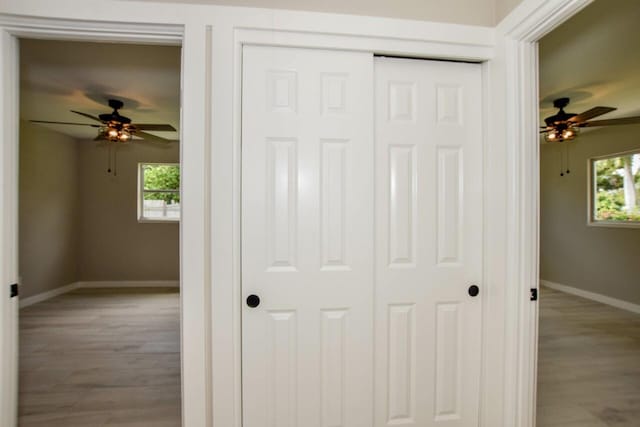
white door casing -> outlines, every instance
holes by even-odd
[[[372,54],[304,49],[246,46],[243,50],[242,145],[242,323],[243,427],[330,427],[337,426],[370,427],[373,422],[373,214],[373,58]],[[262,298],[259,306],[251,309],[244,301],[252,293]]]
[[[384,58],[375,60],[376,92],[376,345],[376,426],[403,425],[421,427],[477,427],[481,368],[482,232],[482,195],[481,66],[476,64]],[[480,294],[474,298],[467,293],[471,284],[480,287]]]

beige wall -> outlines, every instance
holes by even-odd
[[[516,5],[522,0],[376,0],[325,0],[321,1],[315,0],[159,0],[167,2],[212,4],[309,11],[384,17],[463,24],[486,26],[493,26],[509,12]]]
[[[89,140],[76,140],[38,125],[22,122],[21,127],[20,157],[19,220],[19,255],[22,297],[27,297],[78,281],[92,281],[179,280],[179,225],[175,223],[137,223],[137,162],[179,162],[179,144],[173,144],[168,148],[158,148],[140,144],[121,148],[118,154],[118,175],[114,177],[106,172],[108,150]]]
[[[587,226],[587,158],[640,148],[640,124],[599,129],[584,133],[575,141],[570,152],[571,174],[559,177],[559,145],[542,145],[541,152],[541,278],[547,280],[635,303],[640,305],[640,228],[608,228]]]
[[[524,0],[495,0],[495,23],[497,24],[522,2]]]
[[[93,141],[79,141],[79,183],[80,204],[78,276],[80,280],[179,280],[179,223],[138,223],[137,218],[137,162],[179,162],[179,144],[172,144],[167,148],[138,144],[121,147],[117,156],[117,177],[107,173],[107,148],[97,147]]]
[[[69,137],[26,122],[21,122],[20,133],[19,212],[19,274],[21,278],[21,297],[28,297],[77,281],[77,263],[78,197],[76,184],[78,179],[78,154],[75,140]]]

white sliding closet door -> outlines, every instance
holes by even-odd
[[[416,60],[377,58],[375,62],[376,86],[376,297],[375,365],[376,379],[375,426],[458,427],[477,427],[478,417],[481,346],[482,177],[481,68],[476,64]],[[480,294],[473,298],[469,289],[473,285],[480,287]]]
[[[242,151],[242,345],[243,427],[371,427],[373,423],[373,371],[374,213],[373,70],[372,54],[304,49],[246,46],[243,50]]]

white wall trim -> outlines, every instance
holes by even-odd
[[[640,314],[640,304],[637,304],[589,291],[566,285],[542,279],[540,281],[540,285],[555,290],[577,296],[591,300],[621,309],[635,313]]]
[[[72,291],[81,288],[172,288],[180,286],[179,281],[165,280],[147,280],[145,281],[81,281],[75,282],[47,291],[19,300],[19,306],[21,309],[50,299],[55,297]]]
[[[69,284],[58,287],[51,290],[47,291],[28,297],[24,298],[20,298],[19,303],[19,307],[20,309],[42,302],[72,291],[78,288],[78,282],[74,282]]]
[[[18,147],[19,123],[18,107],[19,99],[19,64],[17,60],[18,42],[16,38],[0,28],[0,137],[0,291],[0,326],[0,344],[2,348],[0,355],[0,426],[15,426],[17,418],[18,391],[18,297],[10,298],[6,287],[12,283],[19,283],[18,270],[18,199],[17,195],[19,155]]]
[[[126,280],[124,281],[82,281],[76,282],[78,288],[156,288],[177,287],[181,286],[179,280],[140,280],[136,281]]]

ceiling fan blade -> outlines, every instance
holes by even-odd
[[[70,111],[77,114],[78,114],[96,121],[103,123],[103,121],[99,118],[95,116],[85,113],[73,110]]]
[[[172,126],[168,124],[140,124],[137,123],[132,125],[137,129],[141,130],[154,131],[176,131],[176,129]]]
[[[604,126],[619,125],[636,124],[640,123],[640,116],[636,116],[632,117],[628,117],[613,119],[602,120],[598,120],[586,122],[579,124],[580,127],[589,127]]]
[[[609,112],[616,110],[616,108],[610,107],[597,106],[575,116],[574,116],[567,120],[570,122],[577,123],[584,122],[591,119]]]
[[[30,122],[35,123],[55,124],[74,125],[88,126],[95,127],[100,127],[99,125],[86,123],[63,122],[53,121],[34,120],[30,120]]]
[[[135,131],[134,135],[139,137],[148,142],[151,142],[160,144],[167,145],[171,143],[171,140],[156,136],[157,135],[150,134],[146,132],[140,131]]]

